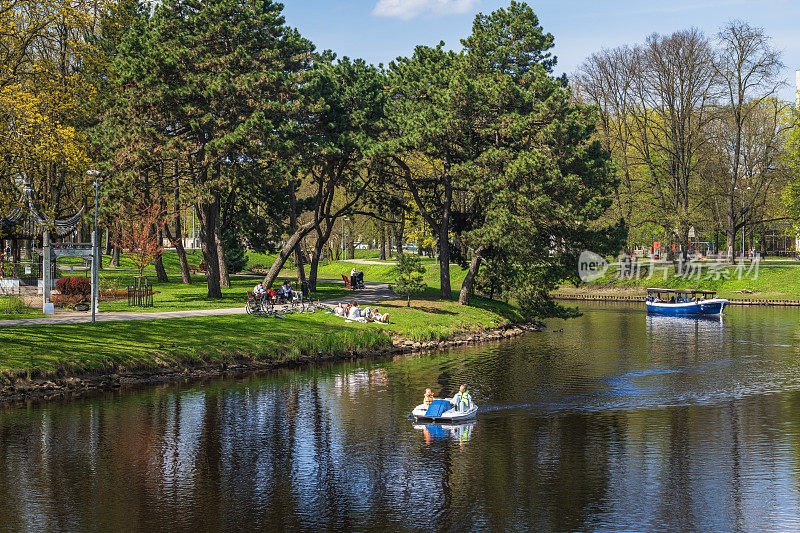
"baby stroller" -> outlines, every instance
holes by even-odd
[[[352,277],[352,284],[354,289],[364,289],[363,272],[356,272]]]

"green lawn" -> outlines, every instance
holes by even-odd
[[[38,310],[27,307],[16,296],[2,296],[0,299],[0,320],[43,317],[44,315]]]
[[[396,264],[390,263],[378,265],[370,264],[356,264],[339,261],[319,266],[318,276],[322,279],[341,279],[342,274],[349,276],[351,271],[354,267],[359,271],[364,271],[364,280],[368,282],[392,283],[395,277],[394,270]],[[423,277],[428,287],[439,290],[440,286],[439,264],[424,264],[426,271]],[[455,291],[459,290],[467,271],[456,265],[450,265],[451,288]],[[291,277],[296,275],[295,270],[283,271],[280,274]]]
[[[701,279],[674,276],[674,270],[670,268],[665,279],[663,271],[659,270],[649,279],[617,279],[617,267],[610,268],[605,277],[590,283],[584,284],[577,288],[570,285],[563,286],[556,292],[563,293],[579,293],[603,295],[620,295],[643,296],[645,287],[654,287],[681,289],[693,288],[717,291],[720,297],[742,299],[787,299],[800,300],[800,268],[784,266],[766,266],[762,264],[756,273],[743,271],[741,278],[734,267],[729,267],[727,278],[722,276],[718,279],[706,279],[709,271],[701,270]],[[743,290],[752,291],[752,294],[737,292]]]
[[[0,373],[6,377],[86,371],[105,371],[117,368],[149,368],[183,362],[209,362],[225,360],[235,356],[270,361],[310,354],[373,350],[390,345],[389,334],[399,334],[414,340],[442,339],[457,332],[496,327],[518,318],[515,308],[478,297],[474,307],[459,306],[456,302],[426,297],[412,302],[412,308],[405,307],[405,300],[381,303],[378,308],[390,314],[390,324],[344,322],[342,318],[323,312],[290,315],[285,318],[258,318],[244,315],[162,320],[70,325],[50,325],[0,328],[0,342],[5,347],[0,354]]]
[[[154,275],[149,277],[156,292],[153,297],[155,307],[149,308],[133,308],[129,307],[126,300],[121,300],[101,303],[101,309],[106,312],[123,311],[135,311],[154,312],[183,310],[227,308],[243,306],[246,301],[246,292],[251,291],[258,282],[263,279],[259,276],[231,276],[231,287],[222,287],[223,298],[219,299],[208,298],[205,277],[201,275],[193,276],[194,282],[189,285],[180,284],[180,278],[174,279],[167,283],[156,282]],[[314,297],[320,299],[337,298],[351,293],[341,285],[325,282],[319,282]],[[119,288],[124,289],[131,273],[119,277]],[[114,276],[108,275],[106,286],[110,286]],[[275,283],[276,288],[281,282],[280,280]]]
[[[112,312],[135,310],[148,312],[236,307],[244,304],[245,294],[262,278],[247,272],[231,277],[231,287],[223,289],[223,299],[208,299],[205,277],[202,273],[192,275],[193,283],[188,285],[181,284],[177,254],[173,251],[166,251],[162,257],[170,281],[166,283],[156,281],[154,267],[146,268],[145,273],[155,290],[154,307],[141,309],[128,307],[127,300],[101,302],[101,310]],[[354,266],[365,274],[365,281],[391,283],[394,279],[394,262],[378,265],[356,265],[346,262],[333,262],[319,267],[319,279],[341,280],[341,274],[349,275]],[[100,272],[101,284],[104,290],[111,289],[124,290],[137,274],[129,257],[122,255],[120,268],[105,268]],[[349,294],[341,285],[320,281],[315,297],[322,299],[338,298]],[[437,264],[427,264],[424,278],[430,289],[439,290],[439,270]],[[248,252],[249,266],[257,265],[270,266],[274,261],[275,255],[260,254]],[[451,265],[451,285],[454,290],[459,290],[466,272],[456,265]],[[281,273],[281,279],[297,280],[293,262],[288,264]],[[189,263],[196,266],[203,259],[199,250],[188,250]],[[374,259],[378,252],[371,250],[356,250],[356,255]],[[4,313],[0,298],[0,320],[19,318],[17,313]],[[59,261],[59,265],[80,264],[76,257],[71,264],[68,258]],[[31,310],[28,314],[32,316],[41,316],[39,310]],[[72,275],[83,276],[88,274],[79,269]],[[111,256],[105,256],[104,264],[108,265]],[[60,275],[65,276],[70,274],[62,270]]]

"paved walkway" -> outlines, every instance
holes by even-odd
[[[396,261],[390,260],[380,260],[358,259],[346,259],[341,261],[350,263],[368,265],[381,265],[383,266],[396,264]]]
[[[192,310],[160,312],[123,312],[105,313],[101,312],[96,315],[96,322],[130,321],[202,317],[246,314],[244,301],[240,307],[232,308]],[[393,299],[397,297],[389,288],[388,284],[366,282],[363,290],[355,291],[350,295],[321,301],[325,304],[332,304],[339,301],[349,301],[356,300],[360,305],[371,304]],[[91,312],[85,312],[77,313],[71,312],[48,317],[24,319],[0,320],[0,327],[78,324],[91,322]]]
[[[356,259],[345,259],[341,262],[368,265],[393,266],[397,264],[396,260],[392,259],[384,260]],[[424,257],[423,265],[437,265],[439,263],[429,257]]]

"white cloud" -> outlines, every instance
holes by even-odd
[[[481,0],[379,0],[376,4],[373,10],[373,15],[386,17],[394,17],[406,20],[412,19],[420,15],[427,14],[436,16],[440,16],[466,13],[473,9]]]

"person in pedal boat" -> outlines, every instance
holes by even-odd
[[[434,399],[434,395],[431,390],[430,388],[427,388],[424,394],[423,403],[427,406],[429,406]]]
[[[472,406],[472,402],[470,392],[466,389],[466,385],[462,384],[460,388],[458,393],[454,396],[451,402],[457,409],[460,412],[464,412],[469,410]]]

